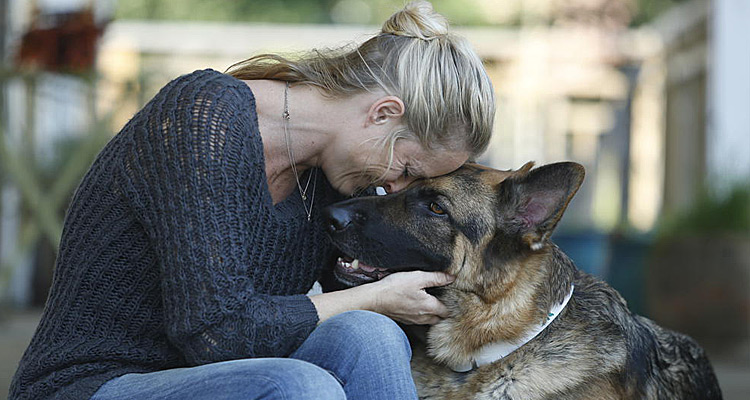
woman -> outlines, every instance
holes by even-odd
[[[418,178],[447,174],[487,147],[494,113],[493,90],[477,56],[464,41],[449,34],[446,21],[425,2],[416,2],[391,16],[377,35],[351,52],[314,53],[295,61],[269,55],[257,56],[232,67],[228,75],[208,70],[185,75],[169,83],[104,148],[79,186],[67,215],[52,288],[42,320],[20,364],[11,389],[11,399],[317,398],[396,399],[417,397],[409,369],[410,349],[403,333],[390,318],[409,324],[434,324],[445,314],[445,306],[421,289],[450,283],[452,278],[440,273],[402,272],[360,287],[310,296],[306,295],[334,254],[323,232],[321,208],[374,183],[393,193]]]

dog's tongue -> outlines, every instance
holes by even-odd
[[[370,266],[360,262],[358,264],[358,268],[366,272],[373,272],[377,269],[374,267]]]
[[[373,266],[371,266],[363,263],[358,259],[354,259],[351,263],[352,268],[355,270],[359,269],[360,270],[367,273],[371,273],[376,271],[381,272],[385,272],[388,270],[384,268],[371,267]]]
[[[358,271],[362,273],[387,272],[387,269],[383,268],[379,268],[375,267],[365,264],[358,259],[355,259],[343,257],[338,259],[338,264],[348,271]]]
[[[335,273],[340,276],[338,278],[348,283],[356,282],[358,284],[370,282],[381,279],[391,273],[388,269],[373,267],[360,262],[359,259],[353,259],[350,257],[339,257],[336,264]]]

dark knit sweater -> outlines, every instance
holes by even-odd
[[[52,288],[39,326],[21,361],[11,387],[10,399],[88,399],[105,381],[127,373],[141,373],[248,357],[287,356],[314,330],[318,319],[316,310],[306,294],[333,253],[319,220],[319,210],[339,197],[319,173],[312,222],[308,222],[297,191],[274,206],[267,185],[263,150],[252,91],[243,82],[209,69],[184,75],[165,86],[103,149],[78,187],[66,216]]]

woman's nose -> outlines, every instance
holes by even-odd
[[[396,181],[386,182],[381,186],[385,189],[387,193],[394,193],[399,191],[405,188],[416,179],[412,177],[407,178],[400,178]]]

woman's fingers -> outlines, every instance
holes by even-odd
[[[404,280],[404,283],[410,282],[412,284],[419,287],[421,289],[429,287],[445,286],[451,283],[455,280],[455,277],[449,274],[441,272],[411,271],[407,272],[398,272],[390,275],[382,280],[384,281],[393,280]]]
[[[408,272],[395,273],[378,282],[382,285],[380,300],[381,312],[401,322],[409,324],[433,324],[450,315],[447,309],[437,298],[428,294],[423,289],[428,287],[443,286],[451,283],[455,279],[450,275],[439,272],[412,271]]]
[[[449,311],[445,305],[436,298],[426,293],[425,294],[431,298],[429,307],[431,311],[430,314],[434,315],[441,318],[447,318],[449,315]]]
[[[447,285],[451,283],[455,280],[455,277],[449,274],[441,272],[434,272],[416,271],[411,272],[412,273],[417,274],[424,283],[422,284],[422,288],[443,286]]]

